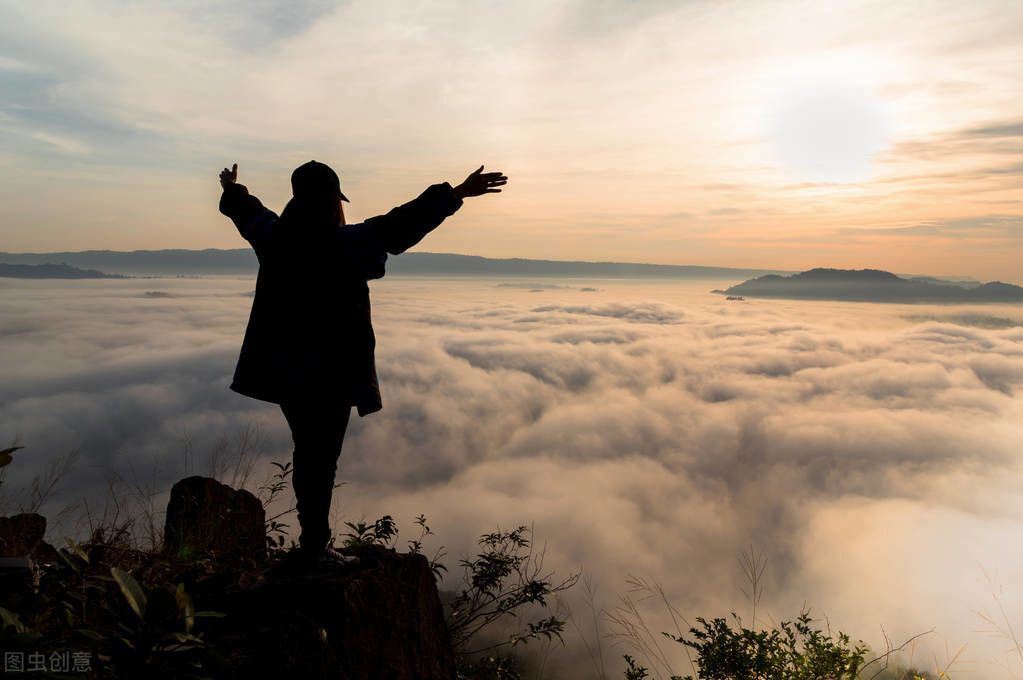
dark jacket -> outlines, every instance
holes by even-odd
[[[220,211],[232,219],[242,236],[253,246],[259,263],[255,295],[231,389],[244,395],[275,403],[309,399],[327,399],[342,405],[356,406],[362,416],[382,408],[374,360],[375,340],[371,323],[368,280],[383,277],[387,253],[398,254],[413,246],[462,205],[449,183],[432,185],[417,198],[382,215],[358,224],[333,227],[307,224],[270,211],[241,184],[228,185],[221,198]]]

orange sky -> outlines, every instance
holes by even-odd
[[[506,193],[474,200],[423,243],[419,249],[507,257],[630,261],[781,268],[856,267],[1023,282],[1023,79],[1023,13],[1016,2],[790,2],[542,1],[487,5],[441,0],[390,5],[370,2],[126,3],[98,0],[85,5],[39,2],[6,6],[0,24],[0,198],[5,208],[0,249],[9,251],[238,247],[245,244],[216,210],[218,169],[237,161],[242,180],[273,209],[284,206],[291,168],[314,157],[340,172],[354,221],[385,211],[435,181],[457,181],[482,162],[511,176]]]

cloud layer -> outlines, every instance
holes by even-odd
[[[876,642],[880,624],[895,638],[935,627],[952,644],[970,641],[973,662],[986,664],[993,650],[968,632],[978,626],[968,608],[982,607],[988,594],[976,563],[999,572],[1017,612],[1023,612],[1023,572],[1012,537],[1021,529],[1019,450],[1023,439],[1023,327],[1023,313],[1010,307],[957,310],[912,306],[772,301],[728,303],[705,292],[714,284],[575,282],[571,287],[521,288],[483,280],[445,281],[394,278],[374,283],[374,310],[384,410],[365,419],[353,418],[342,456],[334,521],[392,514],[404,523],[424,512],[454,560],[471,549],[474,537],[495,527],[532,522],[547,547],[547,563],[563,573],[582,566],[595,576],[607,607],[632,573],[660,583],[687,617],[745,611],[736,556],[751,543],[769,557],[764,609],[777,619],[794,615],[804,600],[842,629]],[[55,456],[77,447],[80,460],[52,508],[84,496],[103,497],[105,469],[155,478],[162,489],[184,473],[186,437],[198,456],[253,422],[263,428],[262,461],[288,459],[289,435],[277,409],[227,391],[249,304],[247,280],[160,280],[72,282],[3,281],[0,302],[5,379],[0,387],[0,432],[19,436],[27,447],[10,469],[10,485],[22,484]],[[991,328],[969,322],[979,318],[1009,320]]]

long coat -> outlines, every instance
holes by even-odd
[[[253,246],[259,263],[255,295],[231,389],[244,395],[278,404],[301,400],[328,400],[339,405],[356,406],[361,417],[383,408],[374,361],[375,339],[371,323],[368,280],[383,277],[387,254],[399,254],[413,246],[462,205],[448,183],[432,185],[417,198],[384,214],[353,225],[317,228],[282,220],[239,184],[228,185],[220,199],[220,211],[232,219],[242,236]]]

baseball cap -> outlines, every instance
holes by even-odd
[[[343,201],[350,202],[340,189],[340,181],[338,175],[328,165],[312,160],[295,169],[291,177],[293,192],[294,196],[307,195],[312,195],[336,192]]]

